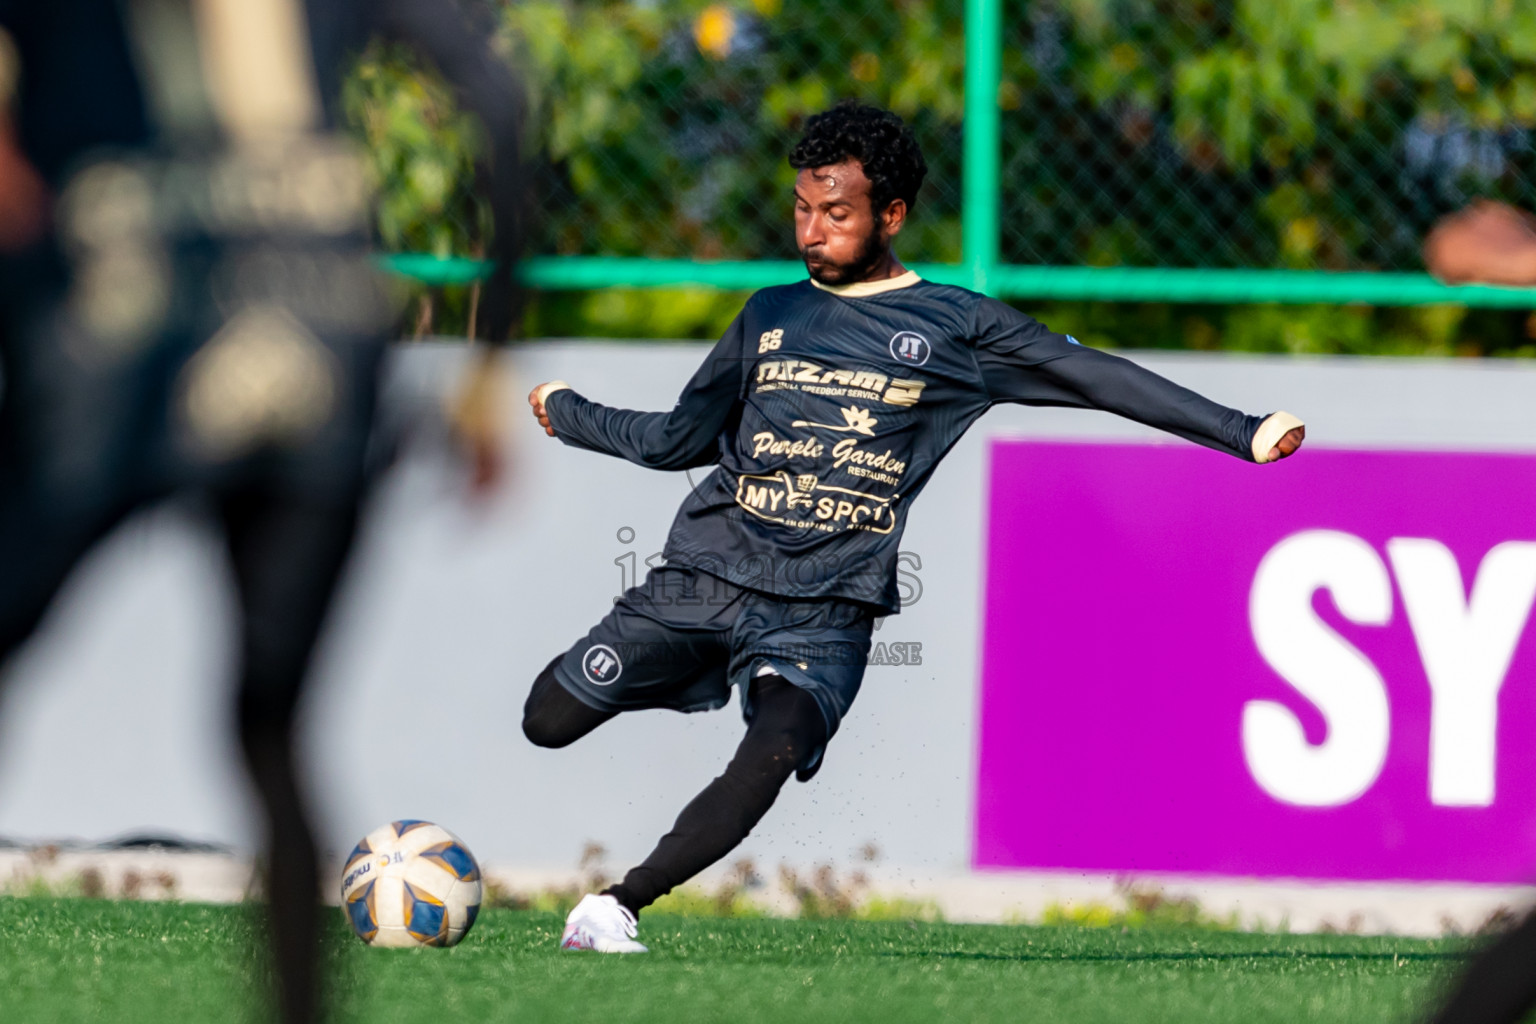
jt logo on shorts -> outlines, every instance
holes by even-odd
[[[595,685],[604,686],[611,684],[619,678],[623,669],[622,663],[616,651],[608,645],[598,644],[588,649],[582,660],[583,671],[588,680]]]

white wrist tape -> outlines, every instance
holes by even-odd
[[[1291,414],[1282,411],[1270,415],[1261,423],[1252,440],[1251,449],[1256,462],[1262,464],[1271,461],[1268,454],[1290,430],[1304,426],[1303,421]]]
[[[536,395],[538,401],[542,404],[547,401],[548,396],[557,391],[562,390],[571,390],[571,386],[564,381],[556,380],[541,385],[537,388]]]

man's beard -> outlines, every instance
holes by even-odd
[[[882,242],[878,226],[866,237],[854,259],[846,263],[836,264],[827,261],[820,250],[799,249],[800,255],[807,263],[807,270],[813,280],[825,285],[842,285],[862,281],[886,256],[887,248]],[[811,267],[810,260],[812,254],[823,261],[818,267]]]

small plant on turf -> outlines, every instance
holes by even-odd
[[[855,908],[854,919],[864,921],[920,921],[934,923],[944,921],[943,913],[937,902],[930,900],[919,900],[901,897],[889,897],[873,894],[868,896]]]
[[[571,885],[544,888],[530,892],[520,892],[493,878],[484,879],[484,905],[496,908],[535,911],[568,914],[585,893],[599,891],[607,885],[609,874],[606,864],[607,849],[600,843],[588,841],[583,847],[578,863],[579,879]]]
[[[1040,923],[1044,925],[1101,928],[1197,928],[1217,930],[1239,930],[1241,926],[1236,912],[1220,917],[1207,913],[1194,898],[1186,896],[1169,896],[1160,888],[1122,879],[1116,882],[1115,891],[1123,905],[1118,906],[1098,901],[1051,903],[1042,913]]]
[[[868,881],[861,871],[846,878],[840,878],[831,864],[818,865],[808,878],[802,878],[794,868],[781,864],[779,870],[780,883],[796,903],[799,918],[811,920],[851,918]]]
[[[1354,913],[1347,918],[1343,925],[1339,925],[1331,921],[1324,920],[1317,928],[1317,932],[1321,934],[1332,934],[1359,935],[1364,929],[1364,917],[1358,913]]]
[[[127,900],[176,898],[176,878],[168,870],[146,875],[131,868],[122,873],[119,891],[113,894],[106,873],[97,865],[88,865],[77,871],[64,871],[58,865],[61,852],[58,847],[50,845],[33,848],[28,851],[27,861],[15,869],[9,878],[0,883],[0,895],[27,897],[80,898],[90,899],[115,898]]]
[[[759,918],[767,916],[767,911],[750,898],[749,892],[763,888],[764,882],[751,858],[743,858],[734,863],[715,891],[711,893],[699,886],[685,886],[675,890],[657,901],[651,909],[658,913],[692,917]]]
[[[1498,905],[1477,928],[1477,935],[1499,935],[1512,930],[1524,919],[1523,915],[1507,905]]]

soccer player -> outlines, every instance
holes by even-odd
[[[0,658],[11,654],[33,632],[61,585],[91,546],[132,512],[174,493],[197,495],[224,529],[241,613],[240,674],[232,724],[261,808],[270,929],[282,1020],[297,1024],[317,1016],[318,873],[315,845],[292,750],[296,711],[310,656],[355,533],[360,506],[376,468],[370,433],[391,316],[372,268],[365,174],[353,145],[337,133],[340,73],[373,34],[399,39],[431,59],[487,123],[496,158],[485,177],[495,217],[497,276],[487,286],[481,320],[493,339],[506,339],[517,305],[510,265],[518,235],[520,89],[452,0],[0,0],[0,23],[19,62],[13,138],[0,134],[0,214],[41,213],[0,233],[0,358],[5,383],[0,421]],[[482,472],[488,459],[484,435],[470,438]]]
[[[545,431],[565,443],[664,470],[718,466],[683,503],[664,549],[666,563],[620,599],[603,621],[538,675],[526,704],[523,731],[538,746],[563,748],[623,711],[658,707],[688,712],[722,707],[739,687],[747,732],[726,770],[690,802],[648,858],[601,894],[588,894],[570,914],[561,940],[565,948],[624,953],[646,951],[636,939],[639,911],[732,850],[762,818],[791,774],[808,781],[859,690],[875,617],[898,611],[895,561],[907,511],[947,451],[992,404],[1004,402],[1104,409],[1258,464],[1292,455],[1303,442],[1304,425],[1286,412],[1258,418],[1225,408],[1118,357],[1086,347],[997,301],[961,288],[928,283],[902,265],[891,248],[912,208],[927,168],[910,130],[894,113],[847,103],[812,118],[792,154],[796,241],[810,280],[756,292],[692,378],[672,411],[649,413],[605,407],[556,380],[534,388],[529,403]]]

